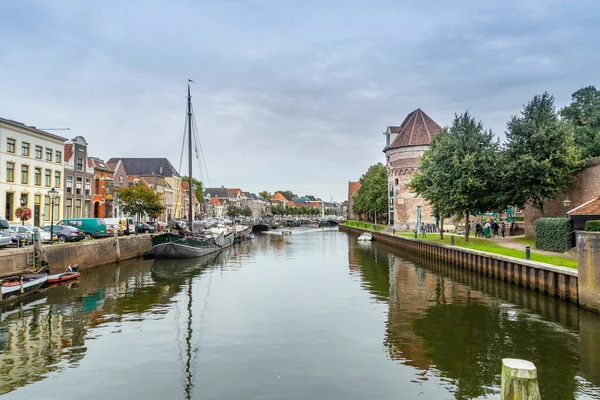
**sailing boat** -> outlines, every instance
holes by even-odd
[[[190,86],[190,80],[188,80],[187,111],[187,119],[188,172],[190,192],[190,200],[188,206],[188,222],[186,227],[179,227],[178,233],[169,232],[154,236],[152,239],[152,252],[155,258],[174,259],[194,258],[220,251],[232,245],[234,240],[234,233],[226,228],[212,228],[214,229],[194,233],[193,228],[193,202],[194,194],[192,172],[193,168],[192,157],[192,130],[193,122]]]

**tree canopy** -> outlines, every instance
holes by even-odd
[[[357,214],[369,213],[372,214],[376,211],[380,215],[387,214],[388,208],[388,199],[387,188],[388,184],[387,175],[387,168],[382,163],[378,163],[369,167],[368,171],[360,177],[361,187],[358,191],[356,198],[354,199],[353,212]]]
[[[545,93],[536,96],[526,105],[519,116],[513,116],[507,125],[504,167],[505,171],[503,181],[507,183],[503,189],[506,196],[505,204],[512,204],[522,208],[528,204],[540,209],[543,214],[543,201],[548,198],[553,198],[573,180],[575,172],[581,167],[580,156],[580,150],[575,146],[572,126],[568,122],[560,120],[554,106],[554,97]]]
[[[144,185],[138,184],[122,188],[117,190],[117,201],[118,207],[122,210],[124,214],[132,216],[139,214],[145,214],[149,216],[154,216],[161,213],[164,208],[158,194],[152,189]]]
[[[286,199],[290,201],[298,197],[296,194],[289,190],[281,191],[276,191],[282,194]]]
[[[269,192],[265,190],[258,193],[259,196],[265,200],[269,201],[268,200],[272,197],[272,194]]]
[[[203,183],[195,178],[191,178],[193,179],[193,184],[195,192],[195,196],[197,200],[197,201],[202,202],[203,200]],[[182,177],[182,181],[185,182],[189,182],[189,177],[185,176],[187,177]]]
[[[574,129],[574,137],[575,145],[581,149],[583,159],[600,156],[600,91],[593,86],[589,86],[580,89],[572,94],[572,102],[561,110],[560,114],[566,121],[570,122]]]

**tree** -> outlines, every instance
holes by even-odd
[[[526,205],[530,205],[540,209],[543,216],[543,203],[545,199],[556,197],[573,179],[574,173],[581,167],[580,152],[574,143],[573,129],[569,123],[559,119],[554,106],[554,97],[545,92],[542,96],[535,96],[524,108],[520,116],[513,116],[507,125],[505,152],[505,176],[502,180],[508,184],[504,189],[507,196],[507,204],[512,204],[522,208]]]
[[[203,200],[203,183],[195,178],[191,178],[193,179],[193,184],[195,192],[195,196],[197,200],[197,201],[202,202]],[[182,177],[182,182],[189,182],[189,177],[185,176],[187,177]]]
[[[150,216],[161,213],[164,209],[159,196],[154,190],[144,185],[137,184],[132,186],[122,188],[117,190],[117,203],[119,208],[127,215],[131,215],[146,214]]]
[[[575,145],[581,149],[583,159],[600,156],[600,91],[593,86],[589,86],[580,89],[572,94],[572,103],[561,110],[560,114],[565,120],[570,122],[574,129],[574,133]]]
[[[273,195],[269,192],[265,190],[258,193],[259,196],[263,198],[263,199],[268,201],[272,196]]]
[[[284,191],[277,191],[280,193],[288,200],[290,201],[298,197],[298,196],[291,191],[290,190],[286,190]]]
[[[409,185],[415,192],[431,202],[434,210],[442,217],[448,217],[454,215],[465,217],[465,241],[469,240],[469,215],[478,212],[483,212],[497,208],[499,200],[498,195],[499,188],[497,184],[500,173],[499,168],[499,143],[495,141],[491,131],[486,131],[481,122],[477,122],[468,112],[455,116],[452,125],[432,140],[431,147],[423,156],[419,168],[420,172],[415,175]]]
[[[241,210],[241,215],[242,215],[246,217],[250,217],[252,216],[252,212],[251,208],[247,205]]]
[[[359,214],[367,213],[372,214],[376,212],[382,215],[387,212],[388,208],[387,179],[387,168],[382,163],[378,163],[369,167],[366,173],[361,176],[360,181],[362,186],[359,190],[355,199],[353,209],[354,213]]]

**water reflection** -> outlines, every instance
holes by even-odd
[[[498,396],[501,360],[505,357],[523,358],[534,362],[538,368],[542,399],[575,399],[587,395],[599,399],[598,392],[598,317],[567,303],[507,284],[431,262],[419,265],[407,260],[408,254],[400,254],[397,249],[376,243],[364,247],[356,243],[356,236],[349,235],[349,262],[351,271],[358,267],[364,286],[378,301],[386,301],[389,305],[385,342],[391,358],[415,369],[414,382],[423,382],[433,377],[448,382],[447,388],[456,399],[493,398]],[[596,326],[585,329],[580,341],[579,320]],[[590,342],[589,348],[583,349],[584,342]]]

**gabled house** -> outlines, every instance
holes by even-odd
[[[93,157],[88,157],[88,163],[94,172],[94,178],[92,188],[93,216],[95,218],[107,218],[113,216],[114,174],[113,170],[101,159]]]
[[[92,201],[92,182],[94,179],[94,169],[88,161],[88,157],[87,148],[88,144],[82,136],[78,136],[73,139],[66,142],[64,146],[64,218],[90,218],[93,216]],[[48,173],[46,173],[46,179],[48,179]]]
[[[277,192],[269,199],[272,205],[276,207],[287,207],[288,205],[288,199],[279,192]]]

